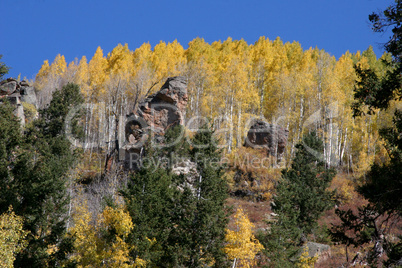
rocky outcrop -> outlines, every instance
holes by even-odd
[[[25,119],[24,110],[21,102],[19,93],[13,93],[7,96],[6,96],[9,101],[11,105],[15,107],[13,112],[16,117],[20,118],[21,125],[24,127],[25,125]]]
[[[37,101],[36,93],[35,92],[34,87],[30,86],[26,83],[23,83],[26,81],[22,81],[20,84],[20,89],[21,101],[24,102],[34,105],[36,109],[38,108]]]
[[[20,99],[23,103],[24,102],[34,105],[37,109],[37,101],[36,94],[34,89],[35,88],[31,86],[24,80],[20,82],[12,78],[8,78],[0,83],[0,97],[9,96],[13,94],[19,94]]]
[[[288,130],[280,126],[275,124],[271,124],[258,119],[257,119],[252,122],[249,130],[245,140],[244,146],[259,149],[263,149],[267,150],[267,154],[275,156],[280,160],[284,154],[288,136]]]
[[[307,245],[309,257],[317,257],[317,263],[327,260],[331,255],[331,253],[330,246],[328,245],[312,242],[307,242],[306,247]]]
[[[150,134],[157,143],[163,143],[165,133],[170,128],[184,123],[184,116],[188,100],[186,79],[181,76],[168,78],[165,83],[158,92],[149,96],[141,102],[140,102],[136,111],[126,119],[124,125],[119,127],[124,130],[124,137],[119,138],[120,149],[119,154],[119,159],[124,160],[127,164],[128,168],[135,168],[142,153],[141,149]],[[131,165],[134,161],[136,165]]]
[[[173,77],[168,79],[158,92],[148,97],[139,104],[139,108],[136,112],[137,115],[143,119],[155,134],[163,136],[168,128],[179,124],[183,124],[184,116],[185,111],[188,99],[187,92],[187,84],[184,77]]]
[[[194,194],[196,193],[196,189],[194,187],[195,183],[200,179],[200,176],[197,169],[197,164],[189,159],[182,159],[182,161],[180,161],[172,166],[172,173],[178,175],[182,175],[184,178],[184,182],[180,185],[178,187],[179,190],[184,191],[184,190],[187,186],[192,192]]]
[[[23,108],[22,101],[34,105],[37,109],[37,103],[35,91],[33,87],[32,87],[24,80],[20,82],[12,78],[8,78],[0,83],[0,100],[6,98],[10,101],[11,104],[15,107],[14,114],[21,119],[21,124],[24,125],[25,123],[24,109]]]
[[[13,94],[13,93],[18,91],[19,93],[19,85],[17,81],[11,78],[8,78],[0,83],[0,96],[9,95]]]

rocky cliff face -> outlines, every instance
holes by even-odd
[[[137,115],[142,118],[153,131],[158,135],[164,135],[166,130],[171,127],[179,124],[183,124],[185,111],[188,99],[187,92],[187,84],[184,77],[173,77],[168,79],[158,92],[148,97],[142,102],[140,103],[139,108],[136,112]]]
[[[0,83],[0,98],[1,98],[9,96],[13,94],[17,94],[21,101],[24,102],[34,105],[37,109],[37,101],[36,94],[34,89],[35,88],[31,86],[24,80],[20,82],[12,78],[8,78]]]
[[[261,120],[257,119],[252,123],[247,135],[244,146],[253,148],[258,149],[265,149],[269,155],[276,156],[279,161],[282,157],[285,150],[286,145],[289,131],[278,125],[265,122]]]
[[[32,87],[24,80],[20,82],[12,78],[8,78],[0,83],[0,100],[7,98],[10,102],[15,108],[13,113],[20,118],[23,126],[25,125],[25,121],[24,110],[21,102],[25,102],[34,105],[37,109],[37,101],[35,92],[33,87]]]
[[[142,153],[141,150],[145,141],[146,141],[150,134],[156,142],[163,143],[164,135],[168,129],[184,122],[184,116],[188,100],[187,91],[187,84],[184,77],[173,77],[168,79],[158,92],[149,96],[139,104],[138,109],[131,115],[127,119],[124,125],[124,137],[121,137],[119,143],[120,144],[119,159],[126,162],[126,167],[131,168],[137,168],[131,165],[136,162]]]

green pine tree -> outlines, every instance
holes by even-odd
[[[381,129],[380,134],[385,142],[390,161],[383,163],[374,163],[362,179],[363,183],[358,190],[370,203],[365,206],[359,207],[358,212],[337,210],[337,214],[341,220],[341,224],[333,226],[330,232],[333,241],[342,243],[348,246],[362,247],[371,242],[371,248],[366,260],[373,266],[380,266],[383,259],[388,259],[382,263],[388,267],[402,266],[402,244],[401,239],[395,239],[396,233],[391,223],[400,221],[402,208],[402,150],[402,140],[401,136],[402,130],[402,111],[397,109],[394,112],[393,126]],[[401,25],[402,19],[402,0],[395,0],[395,3],[382,12],[369,15],[369,19],[375,32],[383,32],[392,27],[392,35],[389,41],[384,46],[385,50],[392,56],[392,60],[383,61],[387,68],[385,75],[379,75],[374,68],[364,69],[358,66],[355,67],[358,79],[354,94],[355,101],[352,106],[355,117],[374,113],[375,109],[387,110],[392,101],[400,101],[402,97],[402,29]]]
[[[41,111],[41,118],[37,121],[23,134],[17,119],[11,113],[12,108],[7,105],[0,105],[0,135],[5,136],[0,141],[0,213],[3,213],[11,204],[17,215],[24,217],[24,229],[29,231],[27,248],[17,256],[14,267],[40,267],[57,266],[65,259],[70,246],[69,241],[64,238],[65,231],[66,209],[68,198],[66,190],[67,176],[70,169],[75,162],[77,155],[71,148],[70,143],[63,133],[63,125],[54,123],[56,116],[59,121],[64,121],[65,115],[52,116],[60,110],[66,111],[73,106],[78,104],[83,99],[75,98],[80,95],[78,86],[67,85],[59,92],[54,94],[54,98],[46,110]],[[59,105],[61,98],[63,105]],[[73,100],[68,97],[75,96]],[[58,124],[58,128],[53,126]]]
[[[193,143],[197,145],[206,144],[205,148],[196,148],[190,149],[186,141],[183,137],[182,127],[178,126],[168,131],[165,136],[165,143],[170,144],[174,139],[178,142],[161,150],[157,150],[148,144],[145,149],[145,157],[141,168],[133,177],[127,189],[122,192],[135,225],[131,240],[136,249],[132,254],[147,260],[150,266],[154,265],[158,267],[199,267],[207,265],[214,265],[218,267],[224,267],[224,255],[223,248],[227,216],[225,210],[225,202],[227,195],[227,186],[222,177],[223,169],[218,165],[209,166],[209,159],[220,160],[220,153],[214,142],[212,129],[205,129],[194,136]],[[191,187],[184,184],[184,175],[175,175],[171,173],[172,164],[181,159],[193,160],[196,164],[200,175]],[[156,163],[166,161],[163,169]]]
[[[4,75],[7,74],[10,68],[9,67],[4,64],[6,63],[0,62],[0,81],[2,80]],[[3,55],[0,54],[0,61]]]
[[[300,247],[307,239],[309,234],[312,234],[317,227],[317,221],[324,211],[331,207],[333,194],[328,188],[335,174],[334,169],[327,169],[324,162],[318,156],[322,154],[323,150],[323,143],[313,132],[303,137],[303,141],[296,145],[296,153],[290,168],[282,171],[282,178],[279,182],[276,189],[276,195],[273,199],[272,208],[274,212],[278,215],[271,227],[269,233],[262,235],[260,241],[262,241],[266,249],[266,253],[271,262],[274,266],[283,267],[292,266],[291,260],[294,258]]]
[[[141,258],[152,264],[157,264],[161,263],[162,255],[165,255],[166,242],[170,231],[173,227],[173,223],[170,218],[172,206],[173,190],[171,186],[172,182],[171,176],[168,171],[157,166],[154,161],[158,161],[158,158],[153,158],[150,151],[147,152],[148,163],[144,158],[144,163],[139,171],[133,175],[127,189],[121,191],[124,197],[131,217],[134,224],[134,228],[130,237],[130,242],[136,249],[131,253],[134,258]]]
[[[186,188],[177,200],[175,213],[174,213],[178,227],[172,236],[172,243],[176,240],[182,241],[182,244],[178,250],[178,264],[187,267],[199,267],[211,265],[215,267],[226,267],[225,256],[223,251],[225,240],[225,229],[228,222],[228,215],[225,203],[227,197],[228,189],[227,182],[223,179],[224,167],[220,164],[221,156],[221,150],[218,149],[216,140],[212,126],[204,125],[195,135],[192,140],[192,148],[190,151],[191,160],[197,164],[198,176],[193,185],[192,189]]]

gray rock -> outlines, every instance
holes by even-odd
[[[0,84],[0,95],[10,95],[18,90],[17,89],[18,84],[16,80],[12,79],[8,79],[4,81]]]
[[[184,184],[179,185],[178,188],[179,190],[184,191],[185,187],[188,187],[192,192],[194,195],[196,192],[196,190],[194,186],[195,182],[200,179],[200,176],[197,170],[197,164],[188,159],[182,159],[182,161],[179,161],[173,165],[172,169],[172,173],[178,175],[183,175],[185,179],[183,183]]]
[[[263,149],[267,150],[267,154],[274,156],[281,160],[283,154],[285,151],[289,131],[280,126],[275,124],[271,124],[258,119],[255,119],[252,123],[245,140],[244,146],[253,148],[258,149]]]
[[[150,135],[156,143],[163,143],[165,134],[168,129],[177,125],[182,125],[184,122],[184,116],[188,100],[186,79],[183,77],[173,77],[168,79],[158,92],[149,96],[139,103],[138,109],[126,119],[121,129],[125,129],[125,133],[119,139],[120,148],[119,153],[119,159],[127,163],[124,165],[136,169],[138,165],[131,164],[139,161],[133,161],[139,159],[141,155],[140,151],[144,143]]]
[[[13,110],[14,115],[20,118],[21,126],[25,127],[25,120],[24,111],[20,98],[20,94],[18,93],[14,93],[8,96],[7,97],[7,98],[12,106],[14,106],[14,112]]]
[[[21,87],[23,86],[27,86],[28,88],[29,85],[27,81],[23,80],[19,83]]]
[[[315,262],[319,263],[328,259],[331,255],[331,253],[330,246],[328,245],[312,242],[308,242],[303,246],[301,247],[297,255],[291,259],[292,262],[296,262],[304,251],[305,246],[307,246],[308,252],[308,258],[317,257],[317,261]]]
[[[187,84],[184,77],[173,77],[168,79],[158,92],[148,97],[139,104],[139,109],[134,113],[145,120],[148,125],[156,135],[163,136],[168,128],[179,124],[183,124],[185,111],[188,99],[187,92]]]
[[[321,262],[327,260],[331,255],[331,253],[330,246],[328,245],[312,242],[307,242],[309,257],[318,257],[317,262]]]
[[[31,104],[35,106],[35,108],[39,108],[37,106],[37,99],[34,87],[32,87],[27,84],[26,85],[21,83],[20,82],[21,89],[20,87],[21,101],[24,102]]]

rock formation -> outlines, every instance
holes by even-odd
[[[184,182],[180,185],[178,187],[179,190],[184,191],[185,187],[188,187],[192,192],[194,194],[196,193],[196,189],[193,186],[200,177],[200,175],[197,169],[197,164],[189,159],[181,159],[183,160],[176,163],[172,166],[172,173],[178,175],[182,175],[185,177]]]
[[[34,88],[24,81],[21,81],[20,84],[20,89],[21,101],[24,102],[31,104],[37,109],[38,107],[37,103],[37,99],[36,94]]]
[[[267,154],[274,156],[276,156],[279,161],[282,157],[285,150],[286,145],[289,131],[280,126],[275,124],[271,124],[258,119],[253,121],[246,137],[244,146],[259,149],[263,149],[267,150]]]
[[[8,78],[0,83],[0,98],[2,97],[9,96],[13,94],[17,94],[20,99],[20,101],[28,103],[34,105],[37,109],[37,101],[36,94],[34,88],[35,87],[30,86],[24,79],[20,82],[12,78]]]
[[[21,123],[24,127],[25,123],[24,109],[21,103],[24,102],[31,104],[37,107],[36,95],[33,87],[32,87],[24,80],[20,82],[12,78],[8,78],[0,83],[0,101],[5,98],[7,98],[11,104],[15,107],[14,114],[21,119]]]
[[[177,125],[183,124],[185,111],[188,99],[187,92],[187,85],[185,77],[170,77],[157,93],[149,96],[138,105],[138,109],[126,119],[125,125],[120,127],[124,130],[124,137],[120,137],[119,143],[120,145],[119,159],[126,162],[129,168],[134,168],[130,163],[136,162],[141,154],[141,149],[144,143],[150,135],[159,143],[163,143],[164,135],[168,129]]]
[[[187,83],[184,77],[173,77],[168,79],[158,92],[148,97],[142,102],[139,104],[139,108],[136,113],[140,117],[145,120],[148,125],[155,133],[155,134],[163,136],[167,129],[178,124],[183,124],[185,111],[188,99],[186,87]]]
[[[328,259],[331,255],[331,253],[330,246],[328,245],[312,242],[307,242],[308,251],[309,253],[309,257],[318,257],[317,262],[317,263],[322,262]]]

